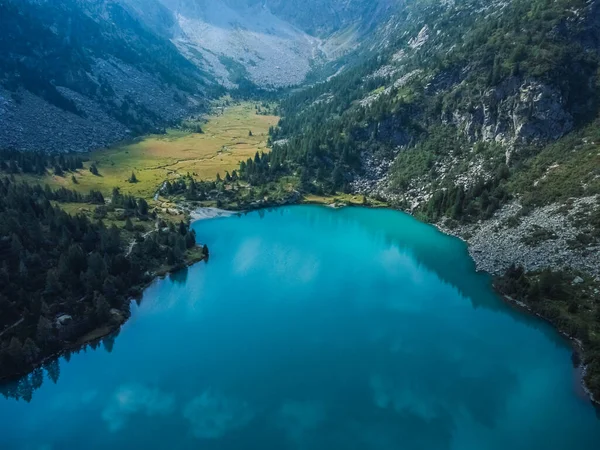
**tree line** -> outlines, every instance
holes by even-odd
[[[30,371],[47,358],[58,353],[90,331],[101,326],[114,324],[129,315],[129,299],[140,294],[142,287],[151,280],[151,272],[164,265],[174,267],[184,265],[187,249],[195,246],[195,232],[183,221],[178,226],[158,221],[157,230],[144,237],[137,231],[134,235],[137,243],[131,247],[128,239],[118,227],[105,225],[102,220],[93,221],[81,214],[71,216],[52,203],[65,198],[81,201],[80,194],[62,189],[57,191],[15,182],[9,178],[2,178],[0,185],[0,379],[6,379]],[[154,213],[150,212],[145,200],[124,196],[115,190],[113,197],[117,207],[126,208],[129,216],[144,220],[156,220]],[[84,197],[89,201],[99,202],[100,198],[97,194]]]
[[[78,154],[50,154],[38,152],[22,152],[6,150],[0,150],[0,172],[7,174],[18,174],[45,175],[49,169],[57,175],[61,176],[66,172],[73,172],[83,168],[84,158]]]

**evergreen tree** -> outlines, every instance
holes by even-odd
[[[37,361],[40,351],[36,344],[32,339],[28,337],[25,342],[22,349],[24,361],[29,364],[35,363]]]
[[[36,340],[40,347],[44,347],[50,342],[53,337],[53,327],[51,322],[44,316],[40,316],[37,326],[36,331]]]

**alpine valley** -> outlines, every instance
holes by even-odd
[[[490,274],[494,290],[514,307],[543,318],[569,339],[587,398],[600,399],[600,0],[0,0],[0,379],[12,379],[119,329],[131,315],[130,303],[157,276],[209,257],[201,227],[189,223],[195,218],[301,203],[397,209],[465,241],[476,270]],[[218,241],[219,229],[207,225],[207,236]],[[8,396],[32,399],[15,387]],[[372,223],[358,212],[354,223]],[[378,216],[395,223],[406,223],[383,213]]]

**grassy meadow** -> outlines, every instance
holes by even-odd
[[[235,105],[215,108],[212,114],[201,122],[203,133],[195,133],[170,128],[165,135],[150,135],[125,144],[120,144],[108,149],[97,150],[87,154],[88,161],[83,169],[74,174],[77,183],[73,182],[71,175],[67,173],[64,177],[49,174],[36,182],[48,183],[53,188],[62,186],[85,193],[93,189],[109,195],[113,187],[119,187],[123,193],[151,199],[163,181],[189,173],[200,179],[214,179],[219,172],[223,177],[226,171],[231,172],[239,167],[239,162],[253,156],[258,151],[268,151],[267,142],[269,127],[278,124],[279,117],[256,114],[255,103],[245,102]],[[98,167],[99,175],[93,175],[88,169],[93,162]],[[128,182],[133,171],[138,181],[134,183]]]

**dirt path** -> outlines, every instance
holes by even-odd
[[[125,256],[127,257],[130,255],[134,248],[136,243],[137,243],[135,239],[134,240],[133,238],[128,247],[128,249]],[[144,239],[151,234],[157,231],[157,229],[144,233],[142,236]]]

